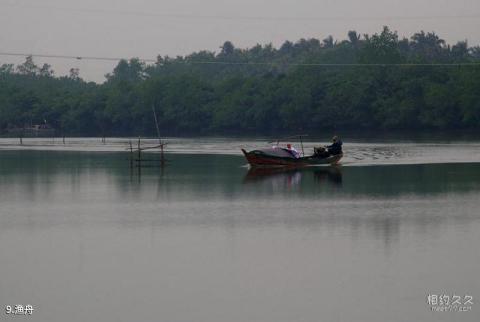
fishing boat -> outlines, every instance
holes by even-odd
[[[280,139],[278,140],[276,145],[270,148],[253,150],[248,152],[242,148],[242,151],[249,164],[253,167],[302,167],[326,164],[334,165],[338,163],[343,156],[343,153],[332,155],[327,152],[323,147],[314,148],[314,154],[307,156],[305,156],[302,139],[305,135],[301,136],[294,136],[300,138],[302,149],[302,155],[294,149],[288,143],[287,147],[283,147],[279,146]]]
[[[336,165],[343,156],[343,154],[324,156],[314,154],[309,156],[303,156],[297,157],[291,154],[289,150],[285,148],[275,147],[276,148],[255,150],[247,152],[246,150],[242,149],[242,151],[247,160],[250,165],[255,167],[264,166],[298,167],[327,164]]]

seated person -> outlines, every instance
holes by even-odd
[[[334,136],[332,140],[333,142],[332,144],[326,147],[328,151],[329,155],[335,155],[342,154],[342,141],[336,136]]]
[[[293,148],[291,144],[287,144],[287,149],[292,155],[292,156],[296,158],[300,158],[300,153],[294,148]]]

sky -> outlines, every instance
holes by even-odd
[[[449,43],[467,39],[470,45],[480,45],[480,0],[281,0],[91,0],[0,0],[0,53],[45,54],[76,56],[115,57],[128,58],[135,57],[155,59],[157,55],[170,56],[185,55],[198,50],[218,51],[226,39],[232,41],[236,47],[245,48],[252,47],[258,43],[263,44],[271,43],[278,48],[285,40],[295,41],[301,38],[313,38],[323,39],[329,35],[341,40],[345,39],[349,30],[370,34],[380,32],[384,24],[399,32],[400,37],[411,35],[421,30],[434,31]],[[112,71],[116,62],[41,58],[33,58],[37,64],[50,63],[58,75],[67,74],[70,68],[79,68],[81,78],[102,83],[105,74]],[[22,63],[25,57],[0,56],[0,63]]]

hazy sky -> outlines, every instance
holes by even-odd
[[[277,47],[286,40],[315,37],[321,39],[331,34],[338,39],[344,39],[349,29],[362,33],[374,33],[380,31],[383,25],[388,25],[402,36],[409,36],[418,30],[435,31],[449,43],[467,39],[472,46],[480,43],[480,0],[292,0],[81,0],[0,0],[0,52],[7,52],[83,56],[155,58],[158,54],[174,56],[187,54],[200,49],[217,50],[225,40],[230,40],[238,47],[251,47],[258,43],[272,43]],[[103,75],[111,70],[116,63],[55,59],[35,58],[36,64],[50,63],[58,74],[64,74],[72,67],[79,67],[82,78],[103,82]],[[18,63],[25,59],[0,56],[0,63]]]

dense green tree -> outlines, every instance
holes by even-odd
[[[417,61],[426,62],[440,62],[444,60],[445,56],[446,44],[444,40],[439,38],[435,33],[425,33],[423,30],[419,33],[414,34],[411,38],[410,46],[412,51],[413,59]]]
[[[11,129],[47,122],[60,132],[71,135],[156,135],[152,112],[156,111],[163,135],[274,133],[307,131],[312,133],[330,131],[373,129],[477,129],[480,123],[480,47],[469,47],[465,40],[450,46],[434,32],[419,31],[410,38],[399,39],[398,34],[385,26],[380,33],[361,36],[355,31],[349,31],[346,40],[336,41],[330,36],[321,41],[315,38],[286,41],[278,49],[271,45],[256,45],[247,49],[236,48],[230,41],[225,42],[218,52],[202,51],[179,57],[158,56],[155,64],[147,65],[138,59],[121,60],[102,84],[88,83],[80,78],[78,69],[72,68],[68,76],[56,77],[48,64],[37,66],[31,56],[18,66],[0,64],[0,133],[6,134]],[[456,64],[441,66],[437,63]]]
[[[375,34],[371,37],[367,35],[365,43],[363,50],[363,61],[366,63],[389,64],[398,63],[402,61],[402,57],[399,49],[398,42],[399,44],[398,35],[396,32],[392,32],[389,28],[385,26],[383,30],[380,34]]]
[[[33,58],[32,56],[27,56],[25,62],[22,64],[17,66],[17,70],[19,74],[27,75],[30,76],[34,76],[38,73],[39,69],[37,65],[34,63]]]

